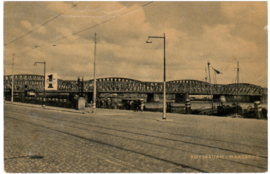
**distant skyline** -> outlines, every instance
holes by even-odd
[[[145,44],[149,36],[162,36],[166,33],[166,43],[167,81],[190,79],[205,81],[207,61],[211,62],[212,67],[224,73],[216,75],[217,83],[222,84],[236,83],[237,60],[240,65],[240,83],[250,83],[267,88],[268,49],[267,40],[267,2],[162,2],[158,1],[154,2],[91,2],[84,1],[80,2],[53,2],[39,1],[35,2],[12,1],[4,3],[4,60],[5,75],[10,75],[13,54],[15,63],[14,68],[14,74],[36,74],[43,75],[43,65],[33,66],[35,61],[47,61],[47,72],[57,73],[59,79],[76,80],[78,76],[84,76],[84,80],[93,79],[94,36],[96,32],[97,38],[96,77],[121,77],[134,79],[142,81],[152,81],[161,82],[163,78],[163,39],[153,39],[153,44]]]

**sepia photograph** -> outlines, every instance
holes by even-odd
[[[268,171],[268,1],[96,1],[3,1],[3,151],[3,172],[10,173],[236,173],[260,173]]]

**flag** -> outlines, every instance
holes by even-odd
[[[214,70],[216,74],[221,74],[223,73],[213,68],[213,70]]]

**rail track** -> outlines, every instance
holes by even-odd
[[[39,127],[48,131],[42,132],[46,137],[59,140],[61,143],[80,148],[89,148],[89,143],[99,144],[103,147],[116,149],[119,151],[138,155],[145,158],[149,158],[180,167],[186,169],[199,172],[211,172],[216,169],[205,170],[196,166],[196,164],[187,163],[183,160],[181,161],[174,156],[169,158],[165,155],[159,154],[158,151],[163,151],[169,154],[194,154],[194,149],[197,148],[202,150],[196,155],[203,155],[214,154],[218,148],[218,153],[233,155],[255,155],[260,158],[258,164],[248,160],[244,161],[237,159],[214,159],[223,163],[231,164],[232,163],[244,166],[248,168],[251,167],[256,168],[259,170],[267,170],[267,153],[263,153],[268,150],[265,147],[255,146],[233,142],[228,142],[220,140],[203,138],[203,137],[192,136],[151,129],[140,126],[136,127],[119,123],[117,124],[117,119],[111,118],[116,120],[110,124],[106,124],[102,123],[96,118],[81,116],[77,117],[77,118],[70,114],[55,114],[58,116],[53,116],[52,112],[46,112],[42,113],[38,111],[36,112],[30,111],[27,113],[16,112],[5,110],[5,118],[26,124]],[[128,163],[112,155],[105,155],[100,151],[90,150],[94,153],[102,154],[101,156],[106,159],[110,159],[120,165],[124,165],[137,171],[144,172],[157,172],[157,169],[148,170],[137,166],[131,162]],[[233,147],[239,146],[237,151],[230,148],[222,148],[222,143],[233,144]],[[249,153],[248,148],[256,149],[257,153]],[[191,139],[190,141],[182,140],[183,137]],[[127,117],[123,123],[130,121]],[[202,140],[202,142],[196,143],[197,139]],[[218,162],[215,162],[216,168],[218,168]],[[70,141],[71,137],[77,141]],[[162,136],[157,136],[157,133],[162,134]],[[215,145],[209,145],[209,143],[213,143]],[[208,163],[211,161],[203,161]],[[245,150],[238,150],[241,148]],[[140,148],[136,146],[141,146]]]

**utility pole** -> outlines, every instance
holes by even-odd
[[[46,86],[45,88],[46,76],[45,78],[46,72],[46,61],[42,62],[36,62],[35,61],[34,66],[37,66],[37,64],[44,64],[44,79],[43,84],[44,82],[43,87],[44,85],[43,94],[42,101],[44,107],[45,105],[45,90]]]
[[[94,84],[93,99],[93,111],[91,112],[96,113],[96,68],[95,70],[96,66],[95,67],[96,59],[96,32],[95,35],[95,40],[94,55]]]
[[[239,61],[237,61],[237,97],[236,95],[237,102],[237,106],[236,104],[237,110],[237,115],[238,113],[238,91],[239,77]]]
[[[166,41],[165,34],[164,32],[164,79],[163,84],[164,82],[163,87],[164,85],[163,90],[163,101],[164,99],[163,106],[163,119],[166,119],[166,59],[165,54],[166,56],[165,51],[165,43],[166,43],[165,39]]]
[[[12,62],[12,87],[11,100],[12,104],[13,103],[14,97],[14,71],[13,73],[14,65],[14,57],[13,55]]]
[[[46,85],[45,87],[46,81],[46,76],[45,78],[46,74],[46,61],[44,61],[44,84],[43,97],[43,106],[45,106],[45,91]]]
[[[206,72],[205,77],[205,82],[207,82],[207,68],[205,66],[205,74]]]
[[[210,87],[210,91],[212,98],[212,113],[213,111],[213,101],[212,88],[211,80],[210,71],[210,62],[206,63],[208,64],[208,68],[209,78]]]

